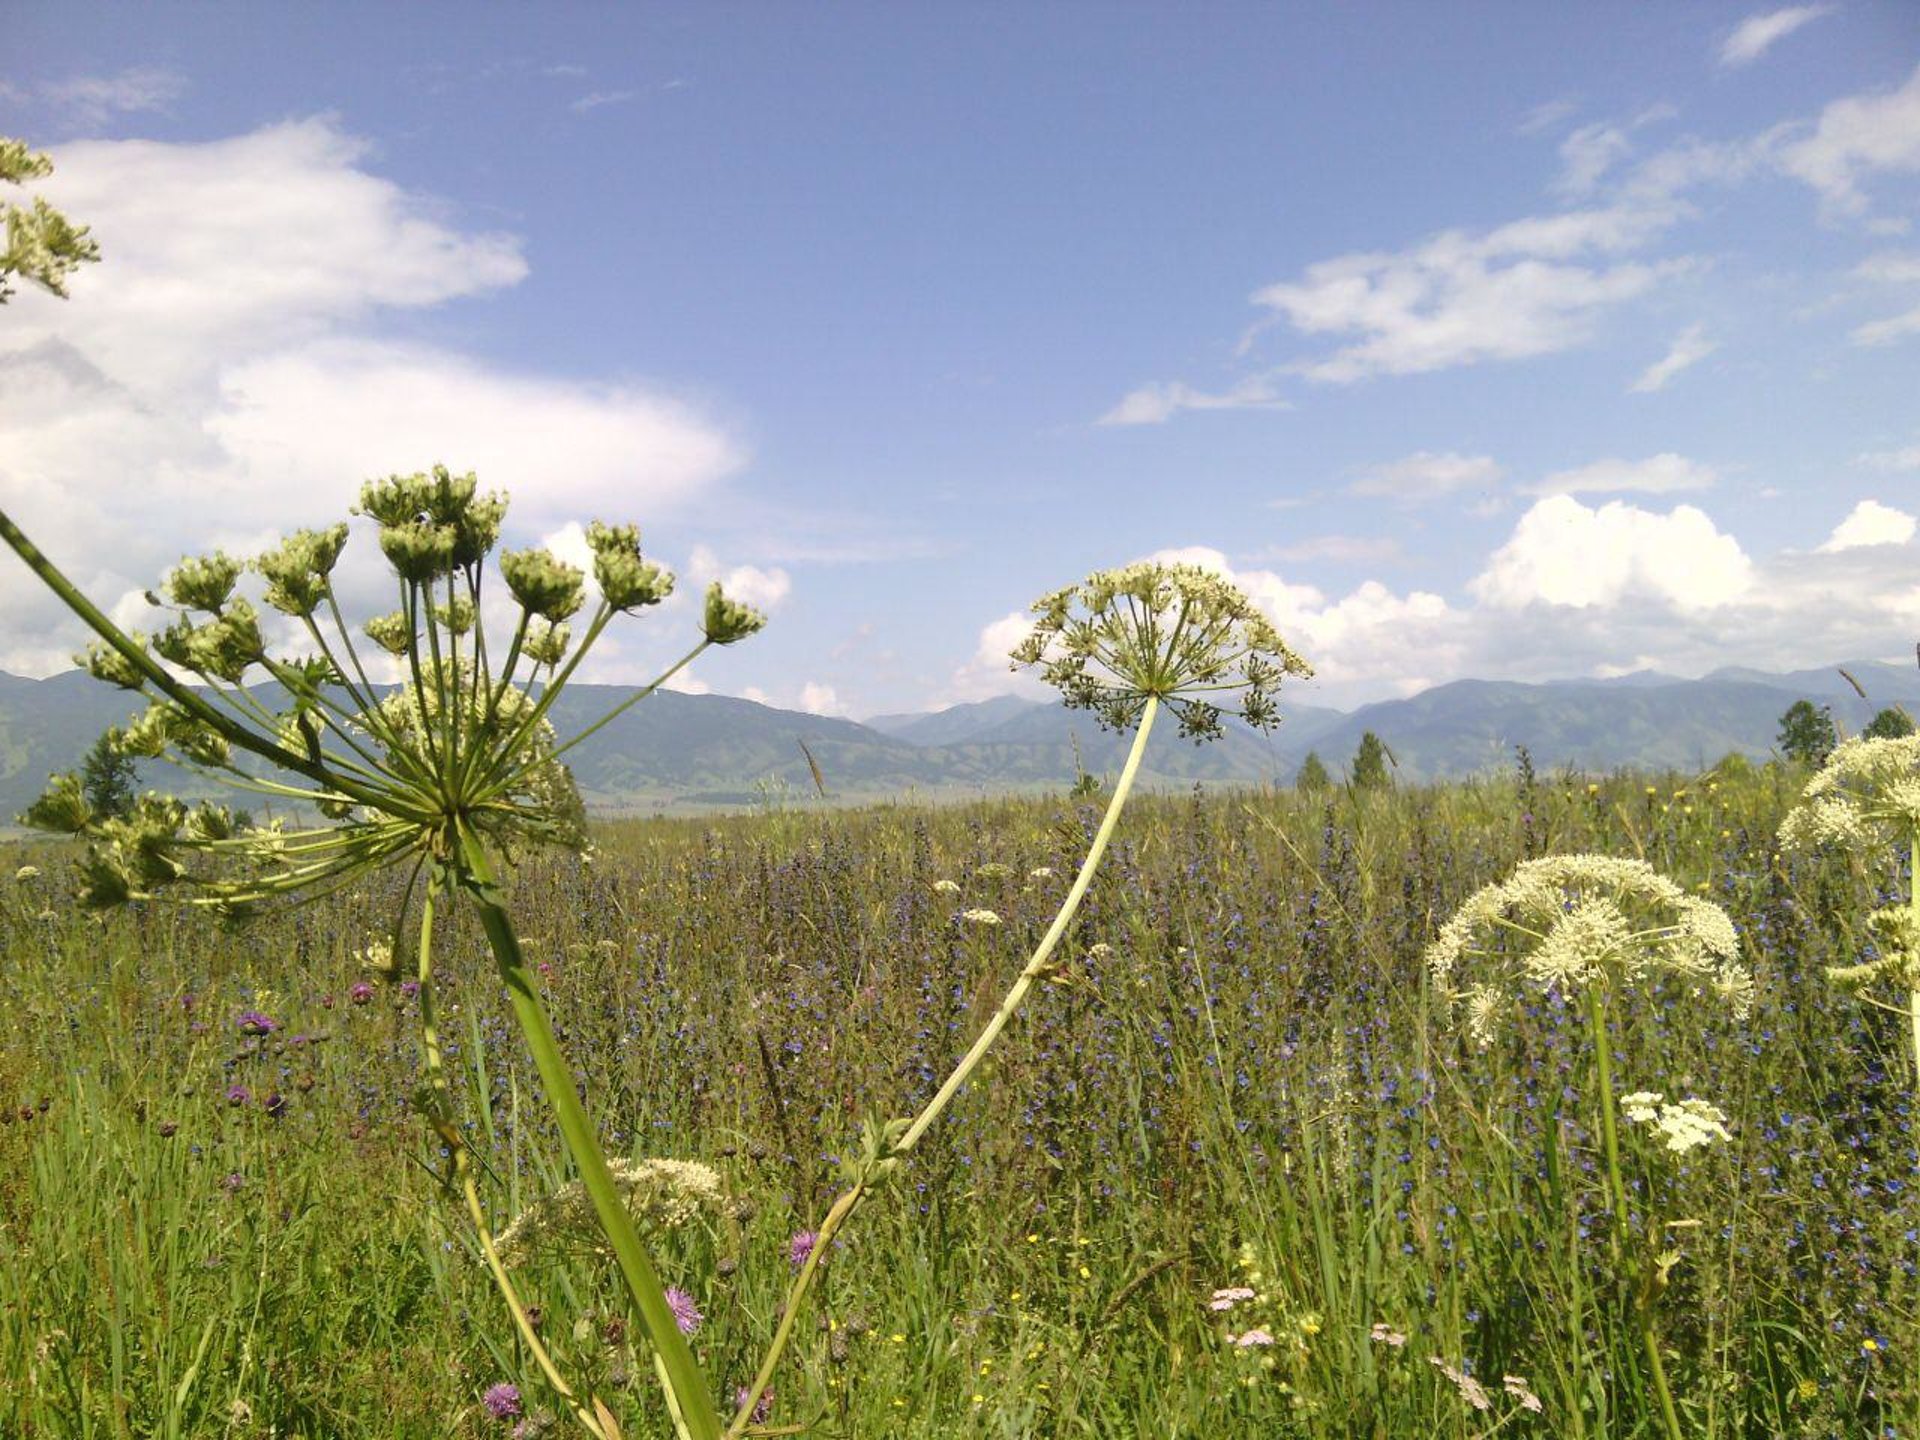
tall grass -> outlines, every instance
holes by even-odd
[[[1794,778],[1769,770],[1712,784],[1628,776],[1483,783],[1357,797],[1278,794],[1136,800],[1068,940],[1069,970],[1042,988],[907,1167],[902,1202],[872,1208],[826,1262],[821,1303],[777,1381],[771,1422],[848,1435],[1625,1436],[1656,1433],[1632,1326],[1607,1269],[1605,1191],[1580,1007],[1538,1002],[1492,1051],[1469,1047],[1436,1009],[1419,957],[1435,926],[1475,887],[1547,849],[1636,855],[1727,906],[1747,938],[1761,993],[1745,1024],[1659,986],[1613,1007],[1612,1058],[1620,1087],[1708,1095],[1731,1116],[1734,1144],[1684,1158],[1661,1187],[1678,1261],[1660,1309],[1668,1372],[1688,1433],[1710,1436],[1916,1435],[1915,1153],[1904,1033],[1897,1018],[1833,993],[1820,968],[1857,959],[1881,877],[1846,859],[1777,858],[1771,843]],[[354,892],[237,932],[168,911],[76,918],[59,850],[41,849],[39,876],[0,885],[0,1433],[22,1436],[502,1436],[562,1409],[495,1318],[498,1304],[418,1114],[414,999],[355,966],[394,897]],[[790,1280],[789,1240],[842,1186],[863,1115],[910,1113],[930,1096],[1023,964],[1083,853],[1099,811],[1064,800],[609,826],[593,862],[537,861],[511,879],[529,955],[611,1151],[711,1160],[750,1205],[741,1217],[678,1233],[661,1262],[705,1313],[694,1347],[725,1385],[744,1384]],[[441,1025],[486,1203],[500,1223],[559,1184],[556,1144],[476,925],[456,916],[448,927]],[[560,1368],[616,1403],[634,1367],[616,1275],[589,1254],[536,1263],[520,1275]],[[479,1400],[499,1380],[519,1385],[525,1416],[498,1420]],[[1433,1360],[1489,1392],[1482,1412]],[[236,1024],[252,1008],[281,1026],[261,1037]],[[1511,1374],[1541,1398],[1537,1414],[1501,1385]],[[1234,1286],[1256,1294],[1216,1312],[1209,1297]],[[962,923],[967,907],[995,910],[1000,927]]]

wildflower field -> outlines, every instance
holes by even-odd
[[[848,1436],[1620,1436],[1664,1434],[1634,1316],[1649,1312],[1680,1424],[1690,1436],[1914,1436],[1920,1407],[1913,1078],[1907,1017],[1835,988],[1824,972],[1877,954],[1865,916],[1907,892],[1894,858],[1776,844],[1806,771],[1737,766],[1707,777],[1541,775],[1417,790],[1139,797],[1127,810],[1050,974],[892,1181],[818,1257],[818,1276],[757,1431]],[[16,846],[0,885],[0,1434],[11,1436],[497,1436],[566,1433],[574,1422],[509,1326],[424,1108],[418,989],[377,963],[402,883],[394,872],[235,928],[195,910],[143,904],[94,915],[75,907],[77,848]],[[504,878],[529,965],[610,1156],[704,1162],[723,1192],[649,1232],[679,1325],[715,1386],[745,1386],[869,1121],[918,1111],[992,1013],[1057,910],[1103,812],[1098,797],[597,826],[592,858],[537,851]],[[480,1202],[499,1232],[518,1215],[548,1232],[512,1272],[557,1368],[632,1435],[659,1434],[652,1365],[593,1231],[565,1225],[564,1151],[474,914],[451,907],[440,923],[438,1035]],[[1653,969],[1613,993],[1606,1018],[1627,1218],[1616,1230],[1586,1012],[1577,993],[1534,987],[1472,1016],[1437,995],[1427,951],[1461,902],[1531,858],[1574,851],[1641,860],[1731,916],[1753,984],[1750,1009],[1697,977]]]

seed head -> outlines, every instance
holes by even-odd
[[[310,616],[330,593],[330,575],[347,538],[348,529],[344,521],[324,530],[297,530],[278,546],[255,559],[253,567],[267,582],[265,601],[277,610],[296,617]]]
[[[216,551],[213,555],[200,558],[184,558],[165,578],[162,588],[169,600],[181,608],[216,613],[226,605],[242,567],[240,562]]]
[[[1061,690],[1068,707],[1092,710],[1106,729],[1132,729],[1150,697],[1170,706],[1179,718],[1181,733],[1197,741],[1218,737],[1223,710],[1263,729],[1279,723],[1272,697],[1285,676],[1311,676],[1311,667],[1287,646],[1269,621],[1244,593],[1213,572],[1193,565],[1144,562],[1100,573],[1043,597],[1033,605],[1034,629],[1012,652],[1014,666],[1039,666],[1046,681]],[[1221,704],[1231,694],[1239,698],[1232,708]]]
[[[758,632],[766,624],[766,617],[754,608],[726,597],[719,582],[709,583],[705,598],[703,629],[708,640],[717,645],[731,645]]]
[[[607,603],[616,611],[630,611],[659,603],[672,592],[674,577],[661,567],[645,561],[641,555],[639,529],[633,525],[610,526],[596,520],[587,527],[586,540],[593,553],[593,570],[596,583]]]
[[[528,613],[554,623],[565,620],[579,610],[584,599],[584,574],[576,567],[564,562],[543,548],[517,551],[502,551],[499,560],[502,575],[515,598]]]

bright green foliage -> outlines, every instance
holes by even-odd
[[[1658,1433],[1631,1328],[1605,1279],[1608,1199],[1592,1109],[1561,1098],[1593,1077],[1577,1013],[1521,1015],[1484,1049],[1440,1022],[1421,965],[1435,922],[1526,859],[1512,776],[1373,796],[1136,797],[1120,839],[1130,858],[1099,876],[1056,979],[1038,986],[982,1081],[904,1167],[902,1199],[870,1206],[832,1260],[776,1384],[770,1423],[886,1440],[1135,1435],[1311,1440],[1596,1440]],[[356,955],[387,896],[382,877],[261,920],[238,941],[210,917],[150,907],[92,918],[69,911],[70,849],[47,844],[0,868],[0,957],[16,1022],[0,1032],[1,1161],[0,1435],[314,1436],[505,1440],[478,1397],[497,1380],[583,1436],[512,1338],[479,1325],[500,1308],[474,1238],[448,1214],[438,1141],[404,1111],[419,1084],[410,947],[391,981]],[[985,989],[1014,976],[1085,844],[1084,807],[1058,798],[614,823],[595,830],[596,857],[530,852],[511,881],[514,912],[551,968],[538,982],[595,1114],[626,1156],[705,1159],[752,1214],[695,1222],[659,1246],[662,1279],[689,1292],[706,1318],[694,1341],[724,1387],[740,1384],[792,1277],[788,1245],[862,1153],[857,1117],[909,1109],[953,1044],[926,1016],[959,975]],[[1660,1188],[1630,1190],[1636,1237],[1661,1234],[1665,1362],[1691,1438],[1879,1436],[1906,1428],[1913,1385],[1895,1347],[1912,1334],[1909,1096],[1897,1025],[1822,976],[1860,956],[1885,872],[1824,851],[1773,859],[1769,842],[1790,799],[1768,774],[1714,788],[1692,776],[1542,776],[1538,813],[1559,845],[1650,860],[1727,908],[1764,980],[1743,1023],[1668,980],[1620,995],[1611,1016],[1620,1091],[1716,1104],[1732,1137],[1679,1156],[1659,1133],[1622,1117],[1622,1164]],[[547,1137],[536,1072],[464,927],[444,1021],[486,1208],[503,1221],[577,1179]],[[587,1377],[631,1438],[661,1436],[646,1347],[604,1260],[570,1251],[513,1270],[565,1375]],[[1481,1381],[1494,1409],[1477,1411],[1431,1358]],[[235,1028],[250,1008],[282,1026],[256,1041]],[[1000,928],[961,928],[960,909],[993,906]],[[1254,1292],[1214,1311],[1218,1288]],[[1521,1377],[1542,1413],[1502,1384]],[[1232,1343],[1258,1326],[1274,1346]]]
[[[1863,738],[1874,739],[1895,739],[1915,734],[1915,722],[1905,709],[1897,707],[1888,707],[1880,710],[1875,714],[1861,733]]]
[[[1350,778],[1355,790],[1368,791],[1386,788],[1390,783],[1387,752],[1384,743],[1371,730],[1364,732],[1353,761]]]
[[[44,199],[36,196],[29,207],[9,199],[0,199],[0,224],[4,224],[5,248],[0,251],[0,304],[16,292],[12,279],[19,276],[63,298],[67,295],[65,280],[83,264],[98,261],[99,251],[86,226],[76,226]],[[51,174],[53,167],[48,157],[30,149],[18,139],[0,136],[0,183],[16,185]]]
[[[1812,702],[1803,699],[1793,703],[1780,717],[1780,730],[1776,742],[1782,754],[1795,763],[1818,766],[1824,762],[1837,743],[1836,731],[1830,712],[1824,707],[1816,709]]]

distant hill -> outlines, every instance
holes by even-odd
[[[1609,679],[1530,684],[1464,680],[1349,712],[1285,704],[1283,723],[1269,735],[1232,725],[1220,742],[1200,747],[1180,741],[1170,725],[1149,749],[1141,783],[1156,786],[1288,784],[1309,750],[1337,772],[1347,767],[1364,731],[1373,730],[1389,745],[1404,780],[1443,778],[1510,768],[1515,746],[1526,745],[1538,767],[1703,769],[1731,751],[1763,759],[1771,753],[1781,713],[1798,697],[1829,706],[1843,733],[1856,733],[1879,707],[1900,703],[1920,715],[1920,670],[1863,662],[1784,675],[1730,668],[1691,682],[1647,672]],[[590,806],[601,811],[681,810],[783,803],[812,796],[814,784],[802,743],[818,762],[831,799],[867,801],[911,795],[929,799],[1070,786],[1081,769],[1110,778],[1123,762],[1129,738],[1102,731],[1086,712],[1006,696],[925,714],[884,714],[864,723],[783,710],[740,699],[661,692],[629,711],[568,756]],[[51,772],[74,767],[103,728],[127,721],[141,702],[74,671],[40,681],[0,674],[0,826],[31,803]],[[556,705],[555,724],[562,735],[579,731],[633,692],[621,687],[576,685]],[[1863,700],[1838,672],[1842,667],[1867,691]]]

